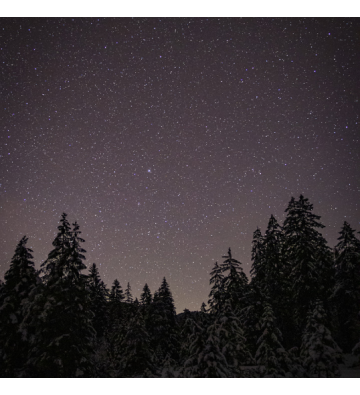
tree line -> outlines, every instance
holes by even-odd
[[[133,299],[130,283],[124,289],[116,278],[109,290],[102,280],[95,262],[85,274],[85,252],[79,226],[76,222],[70,227],[66,213],[62,214],[52,250],[37,272],[34,266],[33,257],[25,236],[18,243],[4,282],[0,282],[0,377],[337,377],[344,353],[360,354],[360,241],[348,223],[344,221],[336,247],[331,249],[319,230],[324,227],[313,212],[313,205],[301,195],[298,200],[292,197],[286,210],[286,217],[282,227],[272,215],[264,234],[257,228],[253,235],[250,280],[244,272],[241,263],[233,257],[230,247],[221,264],[215,263],[210,274],[210,291],[208,304],[203,303],[199,311],[176,313],[173,297],[165,276],[158,290],[152,293],[146,283],[139,299]]]

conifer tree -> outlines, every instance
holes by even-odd
[[[292,296],[294,303],[294,314],[297,325],[297,334],[300,335],[301,330],[305,325],[307,312],[312,301],[318,298],[325,300],[327,295],[328,289],[332,287],[331,278],[331,266],[332,264],[330,251],[323,236],[318,232],[317,228],[325,228],[319,221],[320,217],[312,213],[313,207],[306,198],[301,195],[298,202],[292,198],[286,211],[287,216],[284,222],[284,256],[291,268],[290,278],[289,279],[292,284]]]
[[[301,377],[301,369],[293,364],[293,361],[282,345],[282,335],[276,324],[275,318],[271,304],[268,302],[264,302],[264,311],[261,320],[261,330],[262,334],[258,340],[258,348],[255,356],[256,362],[259,366],[259,372],[262,377]]]
[[[224,300],[224,279],[223,270],[216,261],[215,264],[210,274],[211,278],[210,279],[210,284],[212,287],[209,296],[208,305],[209,303],[209,310],[211,314],[216,314],[221,311]]]
[[[160,362],[163,362],[167,354],[173,359],[177,360],[180,346],[179,347],[176,319],[176,313],[173,298],[168,284],[164,276],[161,286],[155,294],[153,303],[149,306],[148,313],[146,317],[146,324],[151,340],[151,344],[153,349],[157,355]]]
[[[126,323],[124,311],[124,306],[123,302],[125,298],[124,293],[120,284],[116,278],[113,283],[110,291],[109,300],[109,326],[107,331],[108,347],[108,352],[110,356],[111,361],[116,364],[115,360],[119,353],[118,349],[120,344],[122,341],[125,334],[125,329]]]
[[[65,214],[63,214],[60,222],[59,231],[53,243],[54,249],[50,252],[47,260],[42,265],[45,283],[36,297],[28,312],[28,319],[35,321],[36,332],[32,340],[30,356],[27,366],[30,377],[91,377],[93,368],[91,360],[93,352],[93,347],[96,333],[92,325],[93,314],[90,309],[90,300],[87,285],[87,276],[80,272],[86,268],[83,262],[85,250],[80,245],[82,241],[78,225],[75,223],[72,232]]]
[[[140,303],[145,306],[147,306],[151,304],[152,302],[152,297],[150,289],[147,283],[145,283],[142,294],[141,293],[140,299]]]
[[[141,310],[138,310],[134,317],[130,321],[127,328],[126,334],[123,340],[121,348],[122,351],[121,356],[121,368],[123,377],[141,377],[146,372],[151,372],[151,374],[156,374],[156,368],[154,362],[154,353],[150,344],[150,339],[146,329]]]
[[[264,255],[263,251],[263,247],[264,239],[259,228],[257,228],[253,234],[252,249],[252,253],[251,257],[252,261],[252,267],[250,271],[251,279],[251,286],[255,287],[259,290],[263,289],[266,283],[266,277],[265,264],[263,256]]]
[[[260,324],[263,311],[263,306],[264,296],[261,289],[257,286],[253,286],[252,281],[249,286],[248,291],[246,295],[246,306],[240,310],[238,316],[241,322],[245,337],[247,341],[247,345],[252,355],[255,355],[257,348],[257,341],[260,335],[261,326]]]
[[[292,315],[294,308],[292,301],[291,283],[289,282],[290,272],[290,267],[283,257],[282,253],[284,241],[284,237],[282,229],[273,215],[271,215],[263,241],[263,257],[265,264],[265,276],[266,280],[262,286],[263,291],[271,301],[274,313],[277,318],[278,325],[283,335],[284,345],[290,346],[291,335],[294,329],[294,324]]]
[[[248,279],[241,266],[241,263],[232,257],[231,249],[229,247],[228,251],[228,255],[224,256],[225,260],[221,266],[223,272],[226,272],[226,276],[224,276],[224,282],[225,298],[231,301],[231,305],[234,310],[240,310],[244,305],[244,299],[248,290]]]
[[[96,331],[98,338],[102,337],[106,329],[108,320],[107,309],[107,305],[108,291],[103,281],[101,280],[98,269],[95,263],[93,263],[90,268],[89,272],[88,281],[88,285],[90,300],[90,306],[91,310],[94,314],[93,322],[93,326]]]
[[[224,312],[217,319],[219,326],[219,335],[222,353],[225,357],[229,368],[231,370],[234,377],[242,377],[242,372],[239,366],[246,365],[251,365],[255,363],[247,347],[246,342],[240,321],[235,315],[232,309],[229,301],[226,301],[224,308]]]
[[[209,326],[206,330],[199,328],[190,346],[189,350],[190,356],[185,363],[184,370],[184,377],[205,378],[230,378],[235,376],[229,367],[226,359],[221,349],[220,338],[220,329],[219,322],[216,321]]]
[[[24,307],[32,291],[40,281],[35,269],[33,261],[32,250],[26,246],[28,240],[25,235],[17,245],[15,253],[11,261],[10,268],[5,274],[5,283],[1,286],[0,305],[0,320],[1,324],[0,337],[0,377],[18,377],[27,360],[28,350],[28,342],[26,328],[21,326],[24,318]]]
[[[311,377],[340,377],[338,362],[342,360],[342,354],[341,350],[333,339],[330,331],[326,326],[326,314],[321,301],[318,298],[314,303],[314,307],[310,309],[307,319],[307,324],[303,334],[300,354],[303,361],[303,365],[307,373]]]
[[[360,331],[360,241],[356,238],[354,229],[345,221],[340,233],[339,241],[335,248],[337,252],[336,265],[336,284],[334,292],[333,299],[337,307],[338,317],[338,334],[337,338],[339,343],[345,352],[350,352],[358,340]]]
[[[180,339],[180,359],[182,366],[190,356],[190,346],[197,335],[198,332],[202,332],[204,328],[200,324],[200,323],[195,320],[193,316],[188,309],[184,309],[183,316],[184,314],[184,321],[181,326]]]
[[[110,303],[121,303],[125,298],[124,293],[120,284],[118,280],[116,279],[115,279],[111,288],[109,299]]]
[[[125,302],[128,303],[133,303],[133,298],[132,296],[130,283],[128,281],[127,287],[125,291]]]

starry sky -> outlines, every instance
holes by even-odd
[[[116,277],[124,289],[129,281],[135,298],[139,297],[145,282],[155,291],[166,276],[179,314],[184,308],[197,311],[209,295],[209,274],[216,260],[220,262],[229,247],[248,275],[251,265],[251,240],[257,225],[264,232],[271,213],[282,223],[290,197],[305,194],[326,227],[321,231],[333,248],[344,220],[360,231],[359,90],[360,19],[354,18],[1,18],[0,31],[1,70],[0,151],[0,279],[9,267],[17,243],[23,235],[28,235],[37,269],[50,252],[62,211],[66,212],[71,223],[78,221],[85,243],[87,265],[96,262],[102,278],[109,287]]]

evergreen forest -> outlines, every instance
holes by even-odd
[[[38,271],[34,265],[32,251],[27,245],[28,239],[25,235],[19,242],[4,278],[0,283],[0,377],[63,378],[85,377],[158,378],[185,378],[340,377],[339,365],[343,363],[345,354],[354,354],[360,367],[360,241],[351,225],[345,221],[340,231],[337,245],[332,250],[320,232],[323,226],[308,199],[301,195],[298,200],[292,197],[286,209],[286,217],[282,225],[271,215],[264,235],[258,228],[253,234],[250,279],[244,272],[241,263],[233,257],[230,247],[219,262],[215,262],[209,277],[210,287],[209,299],[200,306],[198,311],[185,310],[177,315],[169,284],[164,276],[159,288],[153,292],[146,283],[139,299],[133,298],[130,283],[123,284],[116,278],[109,288],[103,283],[95,262],[87,269],[80,227],[76,222],[70,226],[66,213],[62,214],[52,249]]]

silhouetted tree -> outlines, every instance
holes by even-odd
[[[133,298],[132,296],[130,283],[128,281],[127,287],[125,291],[125,302],[128,303],[133,303]]]
[[[21,327],[24,317],[24,307],[31,292],[40,281],[35,269],[33,261],[32,250],[26,246],[28,239],[24,236],[20,241],[17,246],[9,268],[5,275],[5,283],[2,285],[0,293],[0,320],[1,324],[0,337],[0,377],[18,377],[27,360],[28,354],[28,334],[25,326]]]
[[[314,303],[314,307],[310,309],[307,320],[307,324],[302,337],[301,354],[303,361],[303,365],[307,373],[311,377],[340,377],[340,373],[338,365],[338,361],[342,361],[342,354],[341,350],[333,339],[330,331],[326,326],[326,314],[321,301],[317,299]]]
[[[83,262],[85,250],[80,245],[84,240],[80,238],[79,226],[75,223],[72,232],[64,213],[60,221],[59,231],[53,243],[54,249],[49,254],[48,258],[42,265],[45,283],[38,294],[28,312],[35,322],[36,332],[32,340],[28,367],[31,377],[91,377],[93,373],[92,358],[94,342],[96,333],[92,325],[93,314],[90,309],[90,298],[87,286],[87,277],[80,272],[86,268]]]
[[[355,232],[346,221],[345,221],[340,233],[339,241],[335,248],[337,252],[336,265],[336,284],[334,292],[333,299],[337,307],[338,317],[338,334],[337,338],[339,343],[343,348],[345,352],[350,352],[359,338],[360,330],[360,241],[355,237]]]
[[[329,275],[332,266],[330,250],[327,246],[325,240],[316,228],[325,228],[319,221],[320,217],[312,213],[313,207],[306,198],[301,195],[298,202],[292,198],[286,210],[287,216],[284,222],[284,256],[291,268],[290,277],[290,281],[292,285],[292,296],[294,304],[294,315],[297,326],[297,337],[305,325],[307,312],[312,301],[318,298],[324,300],[327,291],[325,292],[326,287],[331,287]]]
[[[93,326],[97,333],[98,338],[102,337],[107,327],[108,320],[107,307],[108,291],[103,281],[101,280],[98,269],[95,263],[93,263],[90,268],[88,278],[88,285],[90,300],[90,308],[94,315],[93,322]]]
[[[150,305],[152,301],[152,297],[150,289],[147,283],[145,283],[143,290],[143,291],[140,297],[140,301],[142,305]]]

